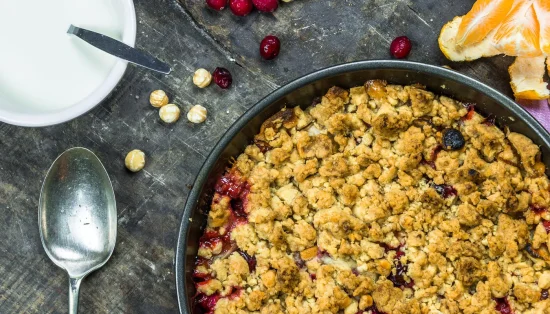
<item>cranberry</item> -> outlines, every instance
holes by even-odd
[[[246,182],[244,182],[235,176],[236,175],[228,174],[219,179],[216,183],[215,187],[215,191],[222,195],[226,195],[233,199],[238,199],[241,193],[246,186]]]
[[[401,59],[407,57],[411,50],[412,46],[411,41],[405,36],[402,36],[395,38],[392,42],[390,46],[390,53],[396,58]]]
[[[408,283],[405,279],[404,276],[409,268],[407,266],[402,264],[399,260],[394,263],[396,271],[394,275],[393,271],[387,278],[389,280],[393,283],[395,287],[406,288],[412,288],[414,284],[414,283],[410,278]]]
[[[252,10],[253,9],[253,5],[251,0],[229,0],[229,6],[233,14],[239,16],[245,16],[249,14]]]
[[[278,7],[278,0],[252,0],[252,1],[254,5],[259,11],[266,12],[271,12],[275,11]]]
[[[224,9],[227,4],[227,0],[206,0],[206,4],[211,8],[215,10],[220,11]]]
[[[547,208],[538,206],[536,205],[531,204],[529,207],[535,214],[540,215],[541,215],[547,211]]]
[[[280,49],[280,41],[277,37],[272,35],[268,35],[261,41],[260,46],[260,55],[266,60],[271,60],[278,56]]]
[[[547,233],[550,233],[550,221],[546,220],[543,220],[542,223]]]
[[[226,89],[230,87],[232,83],[232,76],[230,72],[226,69],[221,67],[217,67],[213,73],[213,77],[214,81],[217,85],[223,89]]]
[[[259,148],[261,152],[265,154],[267,152],[273,148],[266,142],[261,140],[255,139],[253,140],[254,144]]]
[[[469,119],[473,118],[475,111],[474,109],[475,105],[473,104],[468,104],[467,107],[468,112],[467,113],[462,119],[464,121],[471,120]]]
[[[441,185],[433,185],[433,187],[443,198],[447,198],[452,196],[456,196],[457,194],[457,190],[453,187],[449,185],[443,184]]]
[[[214,294],[210,296],[201,293],[195,297],[195,303],[196,307],[201,309],[207,313],[213,313],[217,302],[218,302],[220,298],[220,294]]]
[[[463,136],[459,130],[452,128],[448,128],[443,131],[443,135],[442,139],[443,143],[443,148],[449,150],[458,150],[465,146],[465,140]]]
[[[497,298],[495,300],[497,304],[495,308],[495,310],[501,313],[502,314],[513,314],[512,308],[511,307],[507,299],[505,298]]]

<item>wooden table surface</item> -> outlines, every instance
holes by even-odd
[[[242,113],[271,91],[297,77],[328,66],[351,61],[389,58],[388,47],[394,37],[406,35],[413,41],[413,50],[407,59],[438,65],[447,64],[510,95],[507,72],[511,58],[499,57],[461,64],[448,63],[437,47],[437,37],[443,24],[469,10],[474,0],[299,0],[282,4],[274,14],[253,13],[245,18],[234,17],[228,9],[216,13],[206,8],[204,0],[135,0],[138,24],[137,46],[172,64],[174,71],[167,77],[130,66],[120,85],[103,103],[90,112],[65,124],[43,128],[22,128],[0,123],[0,309],[0,313],[66,313],[68,306],[68,281],[65,273],[49,260],[42,247],[38,233],[37,210],[41,183],[52,161],[64,150],[76,146],[84,146],[94,151],[105,165],[113,182],[118,206],[118,237],[115,252],[106,266],[90,275],[82,284],[80,313],[178,313],[175,290],[174,259],[179,221],[189,188],[205,157],[221,135]],[[206,123],[192,126],[183,115],[178,123],[171,125],[161,123],[156,110],[148,104],[149,92],[162,88],[184,112],[197,103],[205,106],[209,111]],[[201,67],[211,70],[220,65],[233,73],[233,86],[227,91],[213,85],[201,91],[191,83],[192,72]],[[282,41],[281,55],[274,61],[262,61],[258,54],[258,42],[267,34],[276,34]],[[146,152],[148,160],[144,171],[132,175],[125,169],[123,158],[128,151],[137,148]]]

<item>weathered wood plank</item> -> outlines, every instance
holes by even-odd
[[[85,146],[97,153],[109,172],[116,192],[119,218],[119,235],[114,255],[107,265],[87,278],[82,286],[81,313],[177,313],[173,265],[177,228],[188,189],[207,154],[229,125],[258,100],[277,87],[308,72],[331,65],[356,60],[389,58],[388,45],[394,37],[405,34],[411,38],[415,46],[409,60],[441,65],[448,64],[437,48],[437,36],[442,25],[456,15],[465,13],[474,1],[350,0],[298,0],[281,6],[273,15],[254,13],[245,18],[234,17],[229,11],[213,12],[204,7],[203,0],[181,0],[183,7],[175,0],[135,0],[138,22],[138,46],[173,64],[174,72],[166,77],[131,67],[116,90],[104,102],[89,113],[63,125],[37,129],[22,128],[0,124],[0,219],[2,234],[0,242],[0,313],[65,313],[67,308],[67,279],[64,273],[50,262],[42,248],[38,234],[37,209],[41,181],[54,158],[68,147]],[[171,99],[185,111],[195,104],[202,104],[209,109],[208,121],[201,125],[193,125],[184,118],[176,124],[168,126],[161,123],[154,108],[148,105],[148,94],[158,88],[166,90]],[[454,68],[488,83],[509,95],[506,70],[509,58],[496,58],[465,64],[451,64]],[[191,82],[191,75],[196,68],[202,67],[212,70],[219,65],[233,72],[234,86],[226,92],[214,86],[200,91]],[[258,55],[258,43],[264,35],[277,34],[284,43],[278,59],[271,62],[262,61]],[[144,171],[133,175],[124,169],[124,154],[135,147],[147,152],[148,162]]]

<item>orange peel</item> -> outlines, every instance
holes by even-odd
[[[550,62],[547,58],[550,54],[550,0],[477,0],[470,11],[466,15],[457,17],[443,26],[438,41],[440,49],[447,58],[453,61],[471,61],[483,57],[488,57],[503,54],[517,57],[514,63],[510,66],[511,86],[517,98],[537,100],[550,98],[550,92],[544,80],[545,63],[550,76]]]
[[[519,99],[523,99],[540,100],[550,98],[550,92],[547,87],[547,83],[544,82],[545,66],[545,56],[540,56],[538,57],[516,57],[515,61],[508,69],[511,79],[511,86],[514,92],[515,97]]]
[[[550,56],[550,0],[536,0],[534,4],[534,8],[536,13],[540,28],[540,48],[543,53]]]
[[[500,52],[494,48],[493,41],[493,37],[496,31],[494,29],[487,37],[477,44],[464,47],[461,47],[456,44],[456,37],[463,18],[461,17],[455,17],[452,21],[447,23],[442,29],[438,40],[440,49],[449,60],[456,61],[469,61],[481,58],[482,57],[488,57],[500,54]]]

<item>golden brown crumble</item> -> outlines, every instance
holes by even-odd
[[[226,176],[239,191],[217,189],[208,218],[208,225],[201,242],[195,271],[199,296],[217,298],[208,304],[213,313],[500,313],[510,308],[516,313],[550,313],[550,212],[550,187],[538,146],[525,136],[514,132],[503,132],[479,114],[468,114],[468,108],[458,101],[426,91],[422,86],[397,86],[378,79],[348,90],[333,86],[316,104],[306,108],[286,108],[265,121],[255,139],[236,160]],[[455,150],[443,143],[444,131],[450,128],[459,131],[465,143]]]

